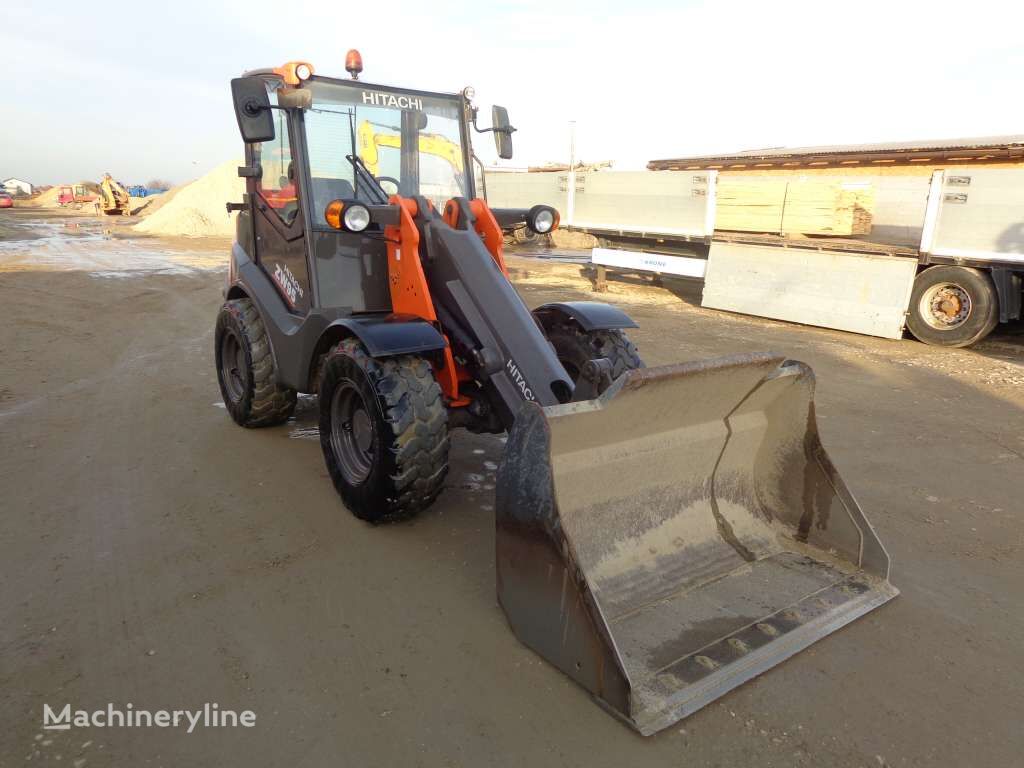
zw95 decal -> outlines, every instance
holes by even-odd
[[[284,293],[286,298],[291,305],[295,308],[298,298],[303,297],[303,291],[298,281],[290,271],[288,267],[275,262],[273,276],[275,281]]]
[[[521,373],[517,365],[510,357],[507,362],[506,368],[525,400],[530,401],[534,401],[535,397]]]

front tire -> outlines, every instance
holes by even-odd
[[[950,347],[967,347],[979,341],[989,334],[998,322],[998,296],[990,277],[979,269],[955,266],[933,266],[919,273],[914,283],[907,322],[908,329],[919,340],[927,344]]]
[[[275,365],[265,327],[252,301],[246,297],[225,302],[218,315],[215,333],[215,358],[219,384],[226,409],[238,425],[251,428],[271,426],[284,422],[293,414],[297,401],[296,391],[278,385]]]
[[[617,329],[607,330],[584,331],[574,324],[555,325],[548,331],[548,338],[555,349],[556,355],[574,382],[578,383],[584,366],[591,360],[606,358],[612,363],[611,379],[614,380],[627,371],[645,367],[636,347],[622,331]]]
[[[449,443],[446,406],[430,365],[424,358],[408,355],[379,359],[371,358],[356,339],[346,339],[332,349],[324,363],[319,393],[321,447],[330,476],[345,505],[358,518],[375,523],[409,518],[430,505],[441,492],[448,467]]]

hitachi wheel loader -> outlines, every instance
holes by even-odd
[[[807,366],[774,354],[745,354],[646,369],[624,330],[636,326],[621,310],[602,303],[565,301],[529,309],[510,283],[502,252],[502,227],[525,226],[542,235],[557,227],[559,213],[543,203],[524,210],[492,209],[476,193],[471,133],[492,131],[499,157],[511,157],[511,127],[505,109],[493,107],[491,128],[479,128],[469,89],[452,95],[364,83],[356,51],[345,59],[351,80],[320,76],[307,61],[247,73],[230,84],[245,153],[243,202],[227,204],[239,213],[224,303],[216,322],[215,359],[224,401],[233,420],[245,427],[268,427],[290,418],[299,392],[318,394],[320,440],[326,466],[345,508],[372,523],[403,519],[430,506],[443,490],[453,429],[509,434],[495,489],[497,595],[515,635],[642,734],[655,733],[895,596],[887,554],[820,443],[814,415],[812,373]],[[360,153],[359,126],[367,121],[390,138],[375,144],[374,173]],[[441,137],[462,154],[457,164],[423,151],[422,136]]]

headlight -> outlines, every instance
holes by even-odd
[[[472,101],[475,96],[475,89],[471,86],[466,86],[463,90],[463,94],[464,98],[468,101]]]
[[[559,220],[558,212],[549,206],[540,205],[532,207],[527,216],[527,226],[534,232],[538,234],[547,234],[557,228]]]
[[[311,67],[305,63],[299,63],[295,69],[295,74],[300,81],[308,80],[312,75]]]
[[[361,232],[369,226],[371,218],[370,213],[367,207],[358,203],[353,203],[345,208],[343,215],[343,220],[345,229],[351,232]]]
[[[546,210],[539,212],[534,219],[534,230],[540,234],[544,234],[550,231],[554,224],[554,217],[553,212]]]

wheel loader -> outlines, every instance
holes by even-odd
[[[645,368],[625,330],[637,326],[620,308],[590,301],[563,301],[528,309],[510,282],[502,251],[502,227],[523,226],[544,235],[558,225],[558,212],[543,203],[527,209],[493,209],[477,195],[471,135],[490,131],[500,158],[512,157],[512,129],[505,108],[492,107],[492,126],[481,129],[471,92],[435,93],[363,82],[361,58],[353,51],[345,58],[350,79],[318,76],[308,61],[248,72],[230,83],[245,150],[245,198],[226,207],[239,213],[223,306],[216,321],[215,361],[224,403],[233,420],[246,428],[279,425],[293,414],[298,392],[318,395],[320,443],[328,472],[347,510],[371,523],[401,520],[428,508],[443,491],[453,429],[508,434],[496,488],[496,580],[499,603],[520,640],[589,691],[602,706],[646,736],[668,726],[895,596],[886,552],[821,445],[815,421],[812,372],[807,366],[770,352]],[[370,164],[359,154],[358,129],[366,121],[390,131],[389,151]],[[461,152],[461,163],[439,162],[423,154],[423,135],[442,138]]]

